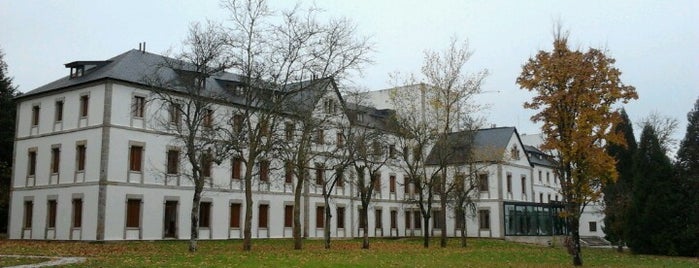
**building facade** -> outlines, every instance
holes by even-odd
[[[152,71],[165,57],[138,50],[132,50],[105,61],[78,61],[67,64],[70,75],[21,95],[18,100],[9,231],[10,239],[83,240],[134,240],[187,239],[190,235],[190,212],[192,205],[193,183],[182,173],[189,167],[177,161],[182,155],[182,150],[161,124],[174,118],[153,96],[153,90],[142,76]],[[544,231],[531,232],[527,230],[547,228],[551,225],[533,227],[533,220],[515,213],[520,205],[539,204],[549,210],[550,196],[557,196],[557,185],[550,165],[539,159],[535,148],[523,144],[515,128],[495,128],[478,130],[479,142],[505,152],[499,162],[484,169],[477,213],[468,221],[468,236],[504,238],[511,235],[552,235]],[[357,187],[352,181],[358,175],[347,171],[345,179],[334,188],[329,206],[332,213],[331,236],[341,238],[360,237],[365,230],[370,236],[383,237],[421,236],[424,229],[435,235],[445,231],[450,236],[459,236],[452,211],[447,211],[447,222],[431,222],[429,228],[424,228],[417,205],[413,202],[414,190],[399,167],[399,161],[390,160],[375,175],[380,177],[368,215],[368,226],[360,226],[359,213],[362,208],[357,196]],[[199,239],[241,239],[245,206],[241,176],[246,170],[234,157],[207,167],[205,174],[209,179],[200,204]],[[254,165],[252,238],[283,238],[292,236],[293,190],[296,179],[286,171],[283,161],[273,158]],[[310,106],[319,113],[334,113],[340,123],[353,120],[371,125],[372,120],[388,120],[385,110],[347,105],[333,83],[326,83]],[[324,220],[323,177],[339,176],[336,171],[316,168],[311,173],[303,195],[302,222],[306,237],[323,237]],[[213,103],[212,117],[235,129],[235,113],[241,106],[234,102]],[[319,149],[342,144],[342,130],[330,124],[315,138]],[[226,84],[238,82],[235,75],[224,73],[207,79],[212,91],[226,91]],[[272,131],[284,132],[289,124],[279,123]],[[368,119],[357,119],[358,113]]]

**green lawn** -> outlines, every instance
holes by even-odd
[[[420,239],[407,239],[395,240],[373,239],[369,250],[360,250],[361,240],[333,241],[333,249],[323,250],[322,241],[316,240],[306,241],[304,250],[298,251],[292,250],[292,240],[254,240],[252,252],[242,252],[241,241],[200,241],[200,250],[194,254],[187,252],[187,241],[126,242],[91,243],[75,242],[27,241],[0,240],[0,255],[11,255],[81,256],[88,257],[88,261],[77,266],[90,267],[257,267],[437,267],[553,267],[570,266],[570,259],[563,248],[553,248],[487,239],[470,239],[469,248],[459,248],[457,239],[451,240],[448,248],[432,247],[424,250]],[[586,249],[582,250],[586,267],[699,267],[699,261],[695,258],[682,258],[621,254],[609,249]],[[5,263],[2,257],[0,263]]]

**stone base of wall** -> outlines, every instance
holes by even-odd
[[[505,236],[505,241],[511,241],[521,243],[544,245],[562,246],[565,236],[509,236]]]

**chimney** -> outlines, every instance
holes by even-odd
[[[142,51],[142,44],[140,41],[139,43],[138,46],[139,44],[138,51]]]
[[[143,44],[143,48],[142,52],[145,53],[146,51],[146,43],[144,40]]]

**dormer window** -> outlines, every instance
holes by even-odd
[[[71,67],[70,78],[75,78],[83,76],[84,72],[84,66],[82,65],[80,66]]]
[[[518,146],[513,146],[511,150],[511,157],[515,160],[519,160],[520,158],[520,152],[518,148],[516,147]]]

